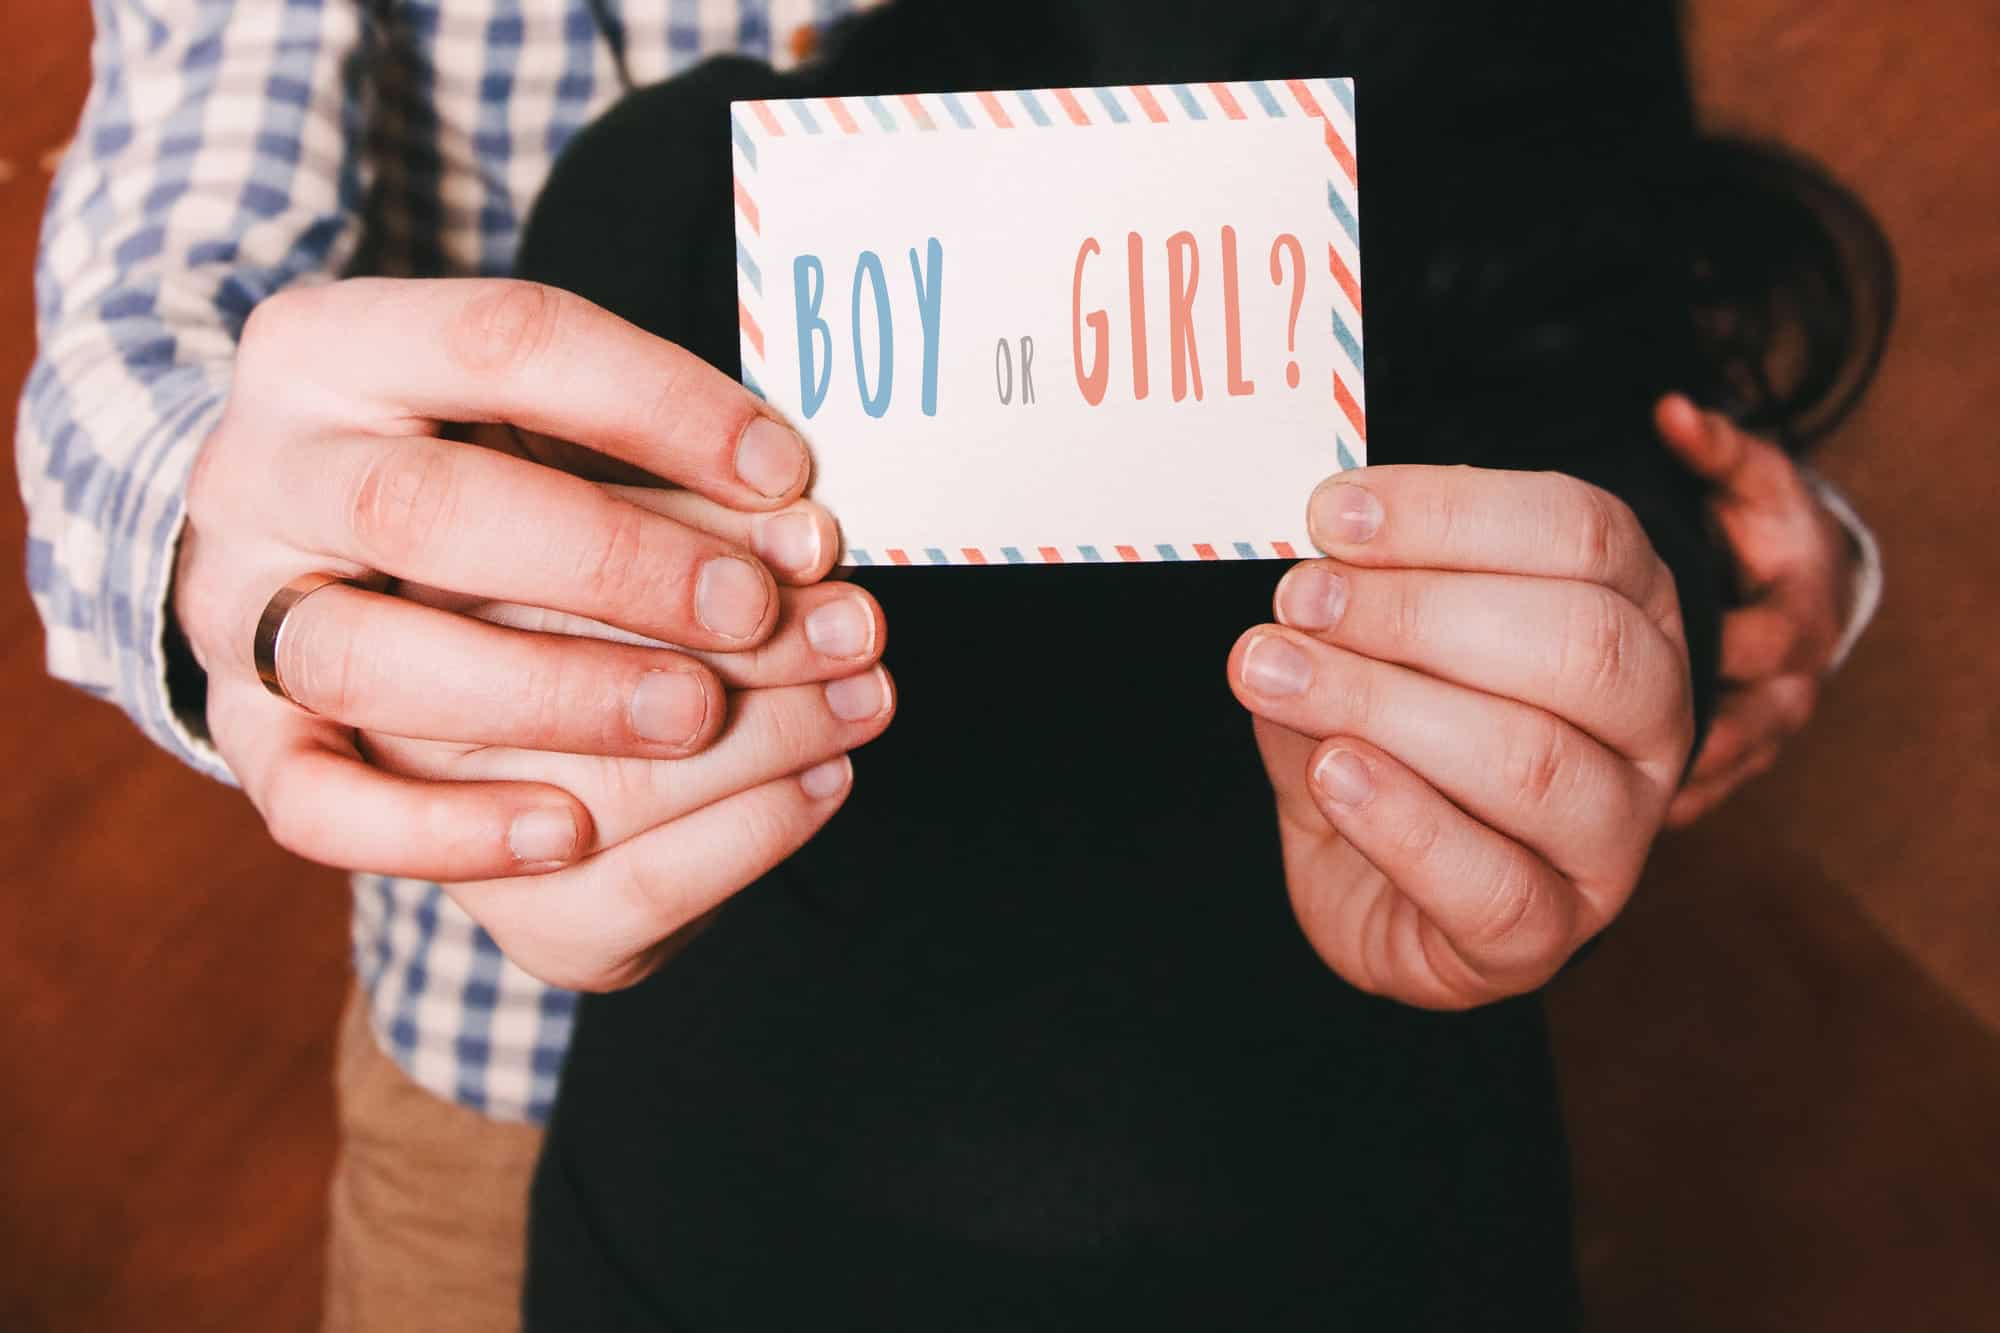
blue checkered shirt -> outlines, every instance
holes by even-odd
[[[281,288],[353,273],[426,276],[508,273],[524,216],[565,141],[633,84],[655,82],[710,54],[735,51],[787,63],[796,31],[857,7],[856,0],[414,0],[94,0],[93,87],[48,205],[36,286],[40,356],[25,387],[18,430],[18,469],[29,514],[27,568],[53,674],[121,706],[154,740],[205,773],[231,780],[198,719],[178,709],[167,688],[162,638],[187,471],[228,394],[235,341],[252,307]],[[421,1086],[494,1117],[540,1121],[551,1107],[576,1000],[525,975],[433,883],[357,876],[353,922],[354,962],[382,1045]]]

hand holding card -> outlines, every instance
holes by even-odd
[[[1359,987],[1432,1008],[1465,1008],[1536,988],[1624,907],[1684,770],[1694,736],[1687,645],[1675,583],[1628,507],[1604,491],[1561,474],[1394,465],[1337,478],[1313,497],[1313,541],[1333,558],[1295,566],[1277,590],[1278,624],[1251,629],[1231,653],[1231,687],[1257,717],[1258,739],[1278,801],[1288,885],[1302,927],[1328,964]]]
[[[815,442],[817,498],[841,518],[851,565],[1290,558],[1314,545],[1338,559],[1298,565],[1278,589],[1278,624],[1251,629],[1229,659],[1230,684],[1251,712],[1278,805],[1287,883],[1304,930],[1328,963],[1356,985],[1429,1007],[1466,1007],[1536,987],[1624,905],[1692,744],[1687,652],[1672,581],[1628,509],[1604,492],[1562,476],[1402,466],[1335,477],[1366,462],[1352,90],[1344,80],[741,103],[734,110],[741,329],[746,377]]]

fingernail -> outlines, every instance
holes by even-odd
[[[1329,487],[1319,496],[1317,529],[1335,544],[1359,544],[1367,542],[1379,531],[1383,518],[1383,508],[1378,498],[1358,483],[1342,482]]]
[[[509,849],[516,861],[525,865],[564,863],[572,858],[578,839],[578,829],[573,814],[567,809],[553,808],[528,811],[516,817],[510,828],[508,838]]]
[[[1322,565],[1308,564],[1295,567],[1280,584],[1277,601],[1279,614],[1287,625],[1311,631],[1322,631],[1333,628],[1343,616],[1347,598],[1347,579]]]
[[[768,418],[759,416],[745,429],[736,448],[735,465],[739,478],[761,494],[773,498],[787,494],[797,485],[806,469],[808,458],[803,441],[791,430]]]
[[[867,720],[879,714],[888,702],[887,682],[879,668],[864,674],[829,683],[824,688],[830,710],[841,721],[855,722]]]
[[[819,526],[811,514],[793,511],[772,516],[757,524],[752,544],[756,552],[766,563],[796,574],[802,574],[816,567],[821,555],[821,540]]]
[[[1305,690],[1311,679],[1310,663],[1303,652],[1289,641],[1275,635],[1266,635],[1255,640],[1247,650],[1243,667],[1245,682],[1257,693],[1272,697],[1281,697],[1299,694]]]
[[[813,800],[824,800],[837,794],[848,784],[852,765],[845,755],[809,769],[800,775],[800,784],[806,795]]]
[[[744,638],[755,632],[763,622],[769,594],[766,584],[756,569],[743,560],[732,557],[719,557],[706,562],[698,576],[696,594],[696,614],[702,625],[712,632],[730,638]]]
[[[845,596],[814,609],[806,618],[804,627],[808,642],[817,653],[831,658],[852,658],[861,656],[868,650],[872,636],[872,620],[857,599]]]
[[[635,735],[649,741],[671,744],[685,744],[699,734],[709,708],[708,695],[700,679],[690,671],[655,671],[643,677],[633,694],[629,707],[629,722]]]
[[[1365,763],[1352,751],[1337,749],[1327,753],[1316,767],[1313,776],[1316,784],[1333,804],[1348,809],[1359,809],[1371,799],[1375,791],[1374,781]]]

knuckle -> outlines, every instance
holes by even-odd
[[[1599,504],[1604,507],[1614,540],[1620,551],[1636,548],[1650,549],[1650,541],[1637,513],[1625,499],[1601,488],[1591,487]]]
[[[693,365],[686,355],[670,354],[661,358],[653,389],[639,413],[637,425],[642,437],[652,443],[675,438],[680,424],[689,418],[689,397],[698,392]],[[749,410],[746,406],[741,421],[728,431],[728,444],[733,444],[735,436],[748,421]]]
[[[1685,753],[1692,751],[1696,727],[1694,667],[1684,646],[1676,643],[1671,645],[1667,658],[1670,670],[1661,689],[1673,719],[1672,736]]]
[[[694,915],[692,900],[694,889],[680,877],[666,872],[663,868],[634,858],[620,868],[621,896],[638,905],[641,917],[640,927],[651,939],[663,939],[681,927]]]
[[[1566,787],[1570,757],[1570,746],[1563,727],[1551,719],[1534,724],[1517,734],[1505,750],[1502,769],[1503,781],[1533,808],[1545,809],[1557,803]]]
[[[1525,861],[1518,861],[1497,870],[1473,923],[1454,940],[1468,962],[1473,963],[1484,993],[1480,1002],[1529,992],[1547,983],[1578,944],[1579,911],[1556,884]]]
[[[258,302],[249,313],[239,334],[237,357],[254,368],[284,363],[288,353],[298,349],[300,340],[315,326],[326,299],[325,288],[315,285],[300,285],[283,289]]]
[[[1337,731],[1362,734],[1370,732],[1378,708],[1375,670],[1369,662],[1338,655],[1326,671],[1315,670],[1312,696],[1315,701],[1314,718],[1301,724],[1305,730],[1323,739]]]
[[[1328,682],[1323,704],[1316,716],[1304,719],[1294,725],[1309,736],[1324,739],[1337,733],[1367,733],[1370,729],[1369,717],[1371,708],[1369,692],[1363,684],[1353,678],[1354,673],[1341,673]]]
[[[684,790],[689,786],[689,776],[673,763],[647,759],[602,755],[586,757],[558,783],[577,797],[592,817],[599,849],[616,844],[634,832],[653,828],[685,812]]]
[[[1599,487],[1566,474],[1551,473],[1557,487],[1555,509],[1559,531],[1568,534],[1568,547],[1575,563],[1585,577],[1593,581],[1604,581],[1626,565],[1639,526],[1635,515],[1622,500]]]
[[[565,723],[594,701],[579,697],[573,688],[561,654],[537,655],[524,668],[515,686],[515,727],[518,731],[521,744],[534,749],[551,749],[566,733]]]
[[[639,816],[643,823],[656,823],[685,813],[703,798],[703,790],[694,774],[676,763],[651,760],[611,761],[621,766],[617,799],[627,803],[619,808]]]
[[[229,413],[249,412],[261,417],[280,416],[297,411],[295,385],[325,358],[324,331],[329,322],[330,287],[324,283],[289,287],[266,298],[253,307],[238,334],[229,399]]]
[[[736,687],[753,688],[774,683],[782,683],[798,669],[794,663],[800,652],[797,639],[803,636],[780,633],[753,648],[732,652],[729,678]]]
[[[445,451],[424,445],[394,444],[381,447],[362,470],[348,500],[347,519],[350,532],[368,563],[385,568],[403,564],[431,549],[452,522],[459,484],[454,466]]]
[[[1447,1012],[1464,1012],[1490,1002],[1495,998],[1493,985],[1468,955],[1473,953],[1464,940],[1441,926],[1418,929],[1417,936],[1419,955],[1431,981],[1409,998],[1421,1008]]]
[[[236,475],[227,458],[233,434],[229,412],[225,412],[223,420],[198,449],[189,471],[184,492],[184,505],[189,525],[197,529],[211,526],[226,512],[232,478]]]
[[[1406,870],[1413,870],[1427,864],[1436,856],[1444,835],[1442,821],[1433,816],[1421,816],[1410,820],[1396,831],[1395,840],[1399,868]]]
[[[1450,487],[1422,489],[1423,501],[1422,516],[1424,541],[1435,550],[1447,552],[1453,551],[1460,536],[1461,512]]]
[[[1571,482],[1578,496],[1576,538],[1580,566],[1593,578],[1604,578],[1616,569],[1622,533],[1617,514],[1618,502],[1601,489],[1579,482]]]
[[[1369,997],[1385,997],[1389,995],[1391,983],[1390,970],[1387,963],[1388,949],[1382,938],[1387,932],[1383,929],[1374,929],[1363,947],[1351,957],[1343,959],[1335,955],[1322,955],[1354,989]]]
[[[1654,551],[1650,556],[1649,577],[1653,596],[1644,602],[1643,606],[1675,647],[1683,650],[1687,647],[1685,623],[1677,582],[1670,568]]]
[[[600,506],[600,519],[592,525],[594,539],[579,548],[574,576],[582,589],[599,606],[615,605],[627,588],[662,586],[665,581],[655,577],[659,572],[649,537],[655,521],[645,511],[623,503],[608,502]]]
[[[757,849],[763,854],[762,859],[776,859],[771,855],[775,850],[791,846],[796,841],[802,807],[790,800],[757,801],[745,812],[744,836],[748,845]]]
[[[607,810],[645,814],[661,808],[679,788],[679,781],[671,765],[649,760],[600,757],[593,760],[587,785],[591,790],[603,793]],[[600,824],[611,824],[619,821],[600,814]]]
[[[1632,650],[1632,628],[1621,599],[1603,588],[1590,588],[1583,596],[1570,599],[1569,620],[1562,641],[1559,669],[1562,677],[1586,685],[1593,694],[1606,697],[1619,691],[1629,679]]]
[[[615,658],[602,657],[591,645],[559,643],[539,646],[524,670],[520,686],[521,710],[520,719],[529,748],[564,749],[588,734],[606,748],[623,743],[630,735],[626,710],[637,682]]]
[[[1544,895],[1533,879],[1516,865],[1497,871],[1487,886],[1487,893],[1468,941],[1484,956],[1524,961],[1542,958],[1548,951],[1547,931],[1538,925],[1547,915],[1537,910]]]
[[[483,375],[496,375],[520,369],[534,362],[553,342],[563,314],[563,299],[556,289],[536,283],[513,280],[492,280],[458,313],[446,331],[447,352],[464,370]]]
[[[1384,579],[1383,626],[1390,643],[1398,646],[1419,647],[1424,643],[1429,632],[1429,619],[1427,602],[1421,583],[1417,578],[1401,576]]]
[[[762,749],[773,761],[788,767],[805,764],[832,745],[834,728],[841,725],[824,704],[815,708],[774,708],[764,717]]]

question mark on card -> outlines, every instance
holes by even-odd
[[[1282,286],[1285,281],[1281,255],[1288,251],[1292,257],[1293,278],[1287,336],[1287,350],[1295,355],[1297,324],[1304,297],[1305,273],[1305,260],[1301,243],[1293,234],[1280,234],[1272,245],[1270,260],[1271,281]],[[1286,375],[1287,386],[1296,390],[1300,382],[1300,368],[1295,358],[1287,364]]]

